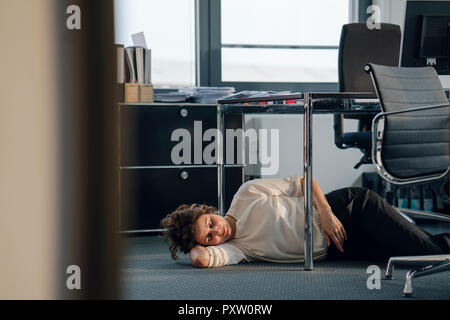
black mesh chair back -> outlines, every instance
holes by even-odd
[[[366,71],[371,74],[380,103],[383,112],[394,112],[416,107],[435,106],[441,105],[446,107],[387,115],[385,117],[382,145],[381,160],[385,168],[392,176],[402,179],[414,178],[446,172],[450,166],[450,111],[449,102],[436,72],[433,67],[404,68],[367,64]]]
[[[340,42],[339,46],[338,65],[339,87],[340,92],[374,92],[374,90],[370,76],[364,70],[364,66],[369,63],[391,66],[399,66],[399,62],[401,38],[401,31],[400,26],[392,24],[384,23],[380,23],[380,29],[369,29],[365,23],[352,23],[347,24],[342,27]]]
[[[401,38],[401,33],[400,26],[392,24],[384,23],[380,23],[380,29],[369,29],[365,23],[353,23],[347,24],[342,27],[339,49],[338,62],[339,92],[374,92],[373,86],[370,77],[364,70],[364,66],[368,63],[373,63],[394,66],[398,66],[399,62]],[[363,152],[364,156],[355,167],[356,169],[362,164],[367,164],[371,163],[370,155],[371,151],[371,134],[370,132],[373,116],[369,115],[334,115],[335,143],[337,147],[342,149],[351,148],[358,148]],[[344,132],[343,123],[343,118],[359,120],[357,132]]]

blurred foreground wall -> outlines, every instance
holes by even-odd
[[[109,0],[100,1],[84,0],[0,0],[0,240],[0,299],[113,299],[119,297],[118,282],[118,154],[117,150],[118,110],[116,91],[113,2]],[[67,281],[73,273],[74,266],[80,270],[80,286],[68,285]],[[80,24],[71,18],[75,12],[80,15]]]
[[[57,72],[56,57],[55,0],[0,0],[0,71],[0,218],[0,299],[41,299],[54,298],[56,294],[56,282],[58,255],[58,239],[59,163],[58,111]]]

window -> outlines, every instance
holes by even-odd
[[[350,6],[355,2],[351,0],[276,0],[223,0],[217,8],[219,20],[216,34],[211,34],[211,46],[219,52],[211,61],[211,71],[220,75],[216,77],[211,75],[212,85],[234,86],[238,89],[306,89],[305,85],[313,88],[333,90],[337,88],[338,77],[337,68],[339,39],[342,25],[350,22]]]
[[[337,82],[337,56],[341,26],[348,22],[349,10],[348,1],[324,0],[317,1],[281,0],[227,0],[221,2],[222,81],[299,82]]]
[[[115,42],[127,46],[133,45],[131,35],[138,32],[144,31],[148,47],[152,50],[152,82],[155,88],[177,88],[181,86],[195,86],[195,0],[114,0],[115,28]]]

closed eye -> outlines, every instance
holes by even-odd
[[[207,238],[206,236],[207,241],[211,241],[212,239],[212,234],[210,233],[208,233]],[[210,218],[208,225],[209,223],[209,228],[212,228],[214,223],[213,222]]]
[[[211,229],[212,228],[214,224],[213,220],[209,217],[208,217],[205,222],[205,225],[207,229]],[[212,240],[212,238],[213,238],[211,233],[208,233],[205,238],[205,243],[207,243],[207,242]]]

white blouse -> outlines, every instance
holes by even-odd
[[[288,178],[280,179],[261,179],[251,180],[243,184],[234,196],[229,210],[226,215],[236,218],[236,231],[235,238],[225,243],[215,246],[206,247],[210,254],[209,267],[214,267],[239,263],[243,260],[248,261],[261,260],[280,263],[289,262],[304,262],[304,239],[305,227],[304,198],[300,181],[300,175],[295,175]],[[327,242],[321,231],[319,214],[313,207],[313,260],[319,260],[325,258],[327,251]]]

